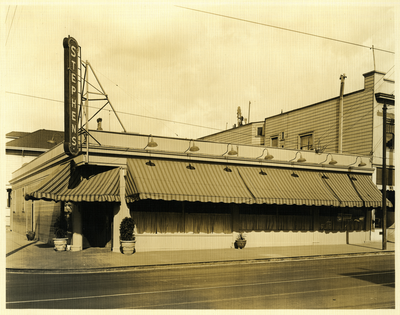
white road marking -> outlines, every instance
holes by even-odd
[[[180,292],[202,290],[207,290],[228,288],[241,287],[245,287],[276,284],[285,283],[302,282],[311,281],[326,280],[337,279],[349,278],[349,276],[337,276],[335,277],[330,277],[314,278],[306,279],[290,280],[271,282],[252,283],[246,284],[229,285],[225,286],[203,287],[195,288],[179,289],[159,291],[141,292],[131,293],[111,294],[107,295],[87,296],[64,298],[34,300],[18,301],[6,302],[6,304],[23,304],[28,303],[51,302],[57,301],[80,300],[102,298],[116,297],[127,296],[136,296],[149,294],[158,294]],[[394,273],[394,271],[389,271],[387,272],[372,273],[360,274],[355,275],[358,277],[364,276],[379,275]],[[363,287],[389,285],[393,283],[386,283],[384,284],[378,284],[363,286],[358,286],[353,288],[359,288]],[[315,292],[320,292],[325,290],[318,290],[314,291],[307,291],[308,293]],[[301,292],[295,293],[286,293],[289,294],[297,294]],[[326,291],[333,290],[339,290],[337,289],[330,289]],[[270,295],[262,295],[265,296],[273,296],[274,294]],[[341,290],[344,288],[340,288]]]

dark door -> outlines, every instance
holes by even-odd
[[[98,203],[95,202],[91,203],[82,203],[82,214],[83,234],[86,239],[90,245],[90,247],[111,247],[111,231],[112,221],[113,215],[112,204],[108,203]]]

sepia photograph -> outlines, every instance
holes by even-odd
[[[399,143],[395,136],[396,52],[399,48],[400,6],[395,0],[337,1],[307,0],[160,1],[106,0],[57,1],[4,1],[0,4],[2,20],[1,35],[1,162],[4,267],[2,309],[7,314],[102,311],[152,313],[190,312],[232,313],[247,312],[296,313],[358,311],[376,314],[396,314],[395,235],[395,148]]]

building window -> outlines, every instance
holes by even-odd
[[[278,136],[274,136],[276,137],[271,137],[271,147],[278,147]]]
[[[7,191],[7,208],[10,208],[11,207],[12,189],[8,188]]]
[[[390,186],[394,186],[395,184],[395,172],[393,168],[387,168],[386,171],[386,185]],[[376,183],[377,185],[381,185],[383,184],[382,179],[383,168],[377,168]]]
[[[258,127],[257,130],[257,136],[262,136],[263,134],[263,127]]]
[[[299,136],[299,142],[300,150],[313,150],[313,134],[311,133],[307,133],[309,134],[304,134]]]

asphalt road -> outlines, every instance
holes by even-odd
[[[28,274],[6,273],[6,309],[190,309],[389,309],[395,306],[395,255],[360,257],[261,263],[232,264],[207,266],[185,267],[166,269],[139,270],[120,272],[108,272],[85,274]]]

